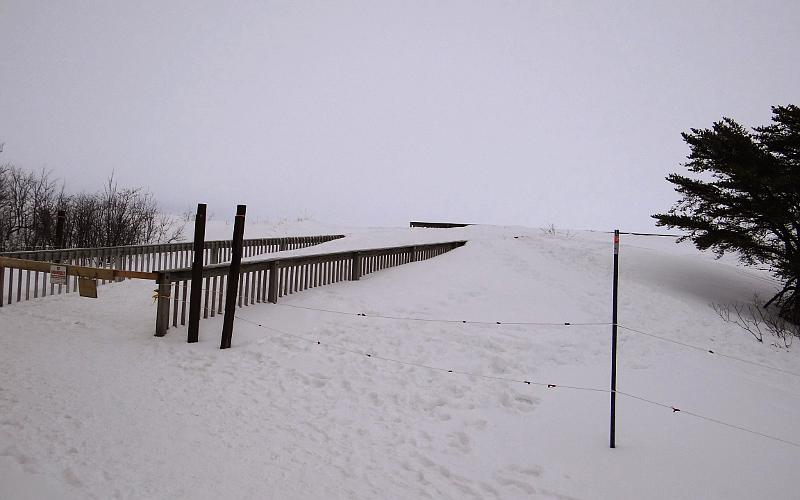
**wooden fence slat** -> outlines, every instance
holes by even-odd
[[[226,285],[227,280],[225,275],[217,277],[219,278],[218,300],[217,311],[218,315],[222,313],[224,305],[223,306],[224,298],[224,292]]]
[[[218,284],[218,276],[214,276],[212,279],[211,292],[211,301],[210,316],[215,318],[216,312],[216,305],[217,301],[216,292]]]

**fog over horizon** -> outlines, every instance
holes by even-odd
[[[592,229],[652,230],[651,214],[667,210],[678,197],[663,177],[681,169],[688,151],[679,133],[705,127],[727,115],[747,127],[769,124],[771,105],[800,104],[800,66],[796,62],[800,38],[800,2],[561,2],[551,1],[323,2],[253,1],[232,3],[199,1],[69,2],[0,0],[0,143],[5,143],[0,161],[30,170],[46,169],[65,182],[68,191],[99,191],[113,170],[120,185],[149,188],[167,211],[179,214],[205,201],[216,218],[232,218],[237,203],[247,204],[249,217],[275,220],[304,216],[339,225],[406,225],[410,219]]]

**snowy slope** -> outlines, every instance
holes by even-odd
[[[74,497],[79,498],[585,498],[798,498],[793,475],[800,463],[800,448],[693,417],[688,411],[800,443],[800,378],[624,331],[620,331],[619,390],[683,409],[681,413],[622,396],[618,398],[617,449],[608,449],[608,394],[560,387],[609,388],[610,326],[497,325],[492,322],[610,322],[611,244],[608,234],[581,232],[570,237],[545,235],[537,229],[476,226],[449,230],[337,228],[318,224],[319,232],[344,232],[348,238],[298,252],[468,239],[469,244],[437,258],[374,273],[357,282],[338,283],[283,298],[281,304],[251,306],[239,311],[231,350],[218,351],[221,318],[201,321],[200,343],[187,346],[185,328],[171,329],[165,338],[152,337],[155,313],[149,282],[130,282],[102,287],[99,300],[60,296],[0,308],[0,498]],[[619,322],[627,326],[796,373],[800,371],[798,351],[754,342],[750,335],[720,321],[708,303],[748,301],[755,291],[766,297],[774,286],[763,274],[698,254],[689,246],[643,237],[622,237]],[[488,324],[382,319],[374,315],[478,321]],[[446,369],[506,379],[557,384],[556,388],[450,373]],[[368,317],[322,312],[304,308],[366,313]],[[292,232],[308,235],[313,222]]]

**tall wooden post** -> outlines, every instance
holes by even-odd
[[[224,317],[220,348],[225,349],[231,347],[234,318],[236,307],[236,297],[238,288],[243,247],[243,241],[246,205],[238,205],[235,220],[232,244],[232,253],[227,284]]]
[[[612,354],[611,377],[611,391],[610,395],[611,399],[610,416],[610,448],[615,448],[615,411],[616,389],[617,333],[617,314],[618,292],[618,267],[619,245],[619,230],[614,230],[614,237],[613,271],[612,310]]]
[[[194,256],[193,256],[189,318],[187,342],[191,343],[198,342],[199,338],[199,325],[201,304],[204,245],[206,214],[207,205],[202,203],[197,206],[193,247]]]

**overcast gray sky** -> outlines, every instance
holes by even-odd
[[[179,212],[205,201],[216,216],[234,213],[236,203],[246,203],[251,216],[290,217],[306,214],[327,222],[366,225],[399,225],[415,219],[594,228],[649,229],[649,214],[667,209],[677,197],[663,177],[678,168],[688,152],[679,132],[729,116],[749,126],[768,123],[771,105],[800,103],[800,2],[758,2],[330,1],[0,1],[0,142],[6,142],[0,160],[30,169],[48,168],[73,190],[97,190],[113,169],[122,184],[149,187],[169,210]]]

